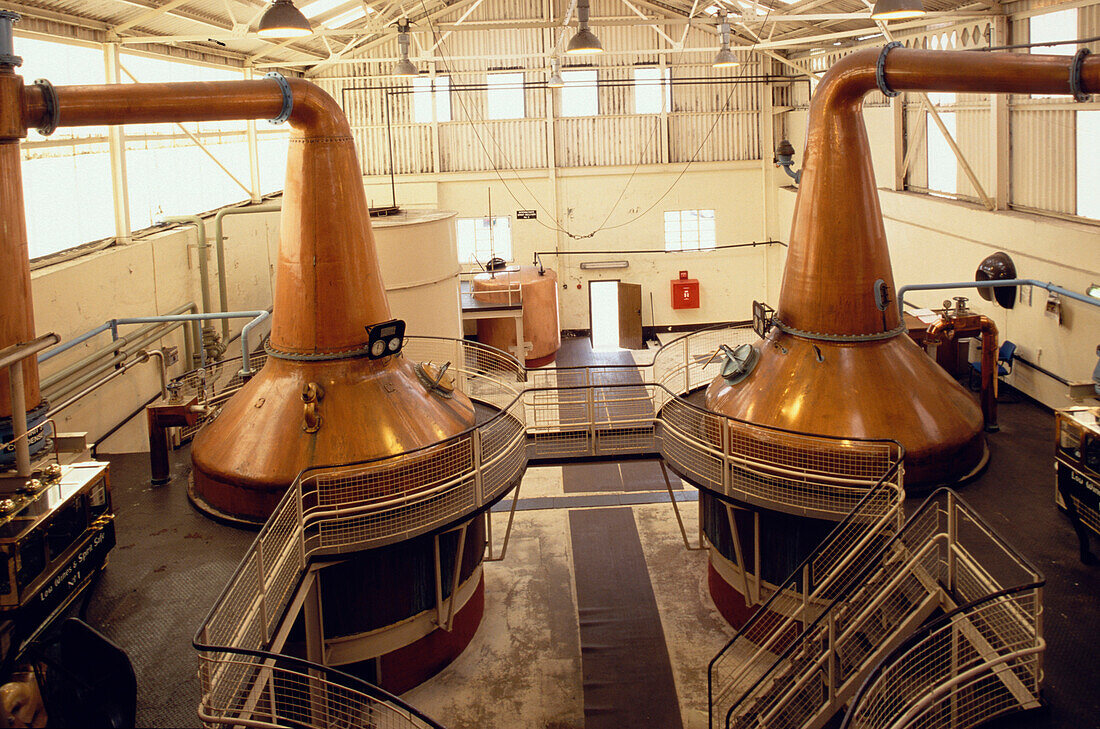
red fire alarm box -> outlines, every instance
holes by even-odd
[[[698,280],[688,278],[688,271],[679,271],[679,279],[671,281],[672,295],[672,309],[694,309],[699,308],[700,297]]]

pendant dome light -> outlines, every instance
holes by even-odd
[[[740,66],[740,62],[732,52],[730,48],[730,27],[725,10],[719,12],[719,18],[720,48],[711,66],[717,68]]]
[[[415,77],[419,75],[418,68],[409,60],[409,47],[410,43],[409,32],[409,26],[407,18],[398,22],[398,42],[400,55],[400,59],[394,67],[392,75],[396,77]]]
[[[274,0],[261,17],[257,27],[257,35],[267,38],[286,38],[306,36],[313,32],[309,21],[294,5],[292,0]]]
[[[594,33],[589,28],[589,0],[577,0],[578,30],[567,46],[566,53],[573,55],[600,53],[604,50],[601,43]]]
[[[913,18],[925,15],[926,11],[921,0],[876,0],[871,16],[871,20],[883,20]]]
[[[565,86],[564,81],[561,75],[560,68],[560,61],[556,58],[551,59],[551,73],[547,81],[547,86],[550,88],[560,88]]]

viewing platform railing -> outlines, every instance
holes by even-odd
[[[248,724],[245,710],[255,708],[259,683],[274,694],[268,705],[279,711],[282,684],[263,672],[264,660],[247,652],[268,651],[297,606],[292,603],[312,560],[325,560],[448,528],[485,511],[518,483],[530,459],[547,460],[645,453],[663,456],[674,469],[699,486],[724,495],[795,513],[841,519],[856,503],[900,502],[902,449],[894,442],[809,436],[740,422],[689,403],[682,396],[710,382],[703,368],[721,343],[738,343],[755,338],[747,326],[706,330],[679,338],[656,352],[653,364],[530,370],[499,350],[463,340],[407,337],[402,353],[414,361],[449,362],[457,388],[478,405],[479,422],[469,430],[424,448],[363,462],[311,467],[299,475],[265,524],[196,636],[203,692],[201,714],[208,723]],[[216,369],[183,377],[216,418],[217,407],[244,384],[229,360]]]

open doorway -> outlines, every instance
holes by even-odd
[[[641,310],[641,287],[637,284],[626,283],[616,280],[596,280],[589,282],[591,338],[593,350],[640,349],[644,347],[642,335]]]

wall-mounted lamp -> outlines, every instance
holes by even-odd
[[[608,261],[592,261],[579,263],[582,270],[594,270],[617,269],[629,268],[629,262],[625,260],[610,260]]]
[[[793,162],[793,157],[795,150],[789,140],[783,139],[778,143],[775,153],[775,157],[773,161],[776,165],[782,167],[788,176],[792,178],[796,184],[800,184],[802,170],[796,171],[792,170]]]
[[[564,82],[560,72],[560,64],[559,59],[555,58],[551,60],[551,72],[546,85],[551,88],[560,88],[565,86]]]
[[[418,68],[409,60],[409,47],[410,43],[409,30],[409,24],[407,19],[402,19],[398,24],[398,42],[400,59],[394,67],[392,75],[396,77],[415,77],[419,75]]]
[[[600,53],[604,50],[601,43],[594,33],[589,28],[589,0],[577,0],[578,30],[567,46],[566,53],[573,55]]]
[[[274,0],[261,17],[257,27],[257,35],[267,38],[286,38],[306,36],[313,32],[309,21],[294,5],[292,0]]]
[[[911,18],[926,15],[922,0],[876,0],[874,7],[870,16],[872,20],[885,20]]]
[[[1087,295],[1094,298],[1100,299],[1100,284],[1094,283],[1087,287],[1086,292]]]
[[[712,64],[713,67],[718,68],[739,66],[740,63],[730,49],[730,27],[727,18],[726,11],[719,11],[719,30],[721,46]]]

